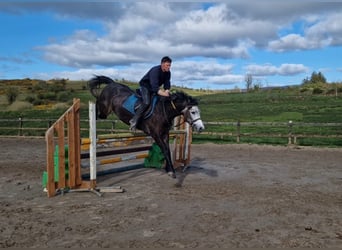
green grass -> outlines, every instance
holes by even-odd
[[[286,122],[290,120],[301,122],[342,122],[341,114],[342,110],[342,97],[336,98],[329,96],[288,95],[286,92],[282,94],[275,94],[264,92],[258,93],[229,93],[204,96],[200,96],[200,106],[203,120],[214,121],[246,121],[251,122],[255,121],[264,122]]]
[[[241,137],[240,142],[245,143],[276,144],[287,145],[287,138],[282,138],[272,137],[271,135],[278,134],[286,135],[289,131],[288,122],[293,121],[292,131],[294,134],[313,135],[342,135],[342,128],[337,126],[302,126],[299,124],[312,123],[342,123],[342,97],[340,92],[338,97],[325,95],[314,95],[301,92],[299,88],[292,88],[288,89],[268,90],[251,93],[207,92],[190,89],[181,89],[189,94],[195,96],[199,101],[199,106],[201,110],[201,117],[204,122],[229,122],[233,124],[229,125],[216,125],[206,124],[206,131],[211,132],[231,133],[235,136],[214,136],[194,134],[194,143],[200,143],[206,141],[211,141],[219,143],[236,143],[236,135],[237,131],[236,122],[241,121],[240,133],[245,134],[270,134],[269,138],[253,136]],[[63,114],[66,109],[38,109],[36,105],[29,109],[15,110],[9,111],[3,91],[0,95],[0,114],[2,119],[11,118],[16,119],[20,117],[27,118],[34,118],[49,119],[53,122]],[[72,103],[72,98],[80,98],[82,103],[81,110],[81,119],[84,120],[88,119],[88,101],[95,101],[86,88],[86,83],[81,81],[76,82],[68,82],[65,91],[68,91],[70,97],[66,103],[69,107]],[[298,144],[303,145],[341,146],[341,138],[298,138]],[[30,82],[26,82],[21,88],[21,92],[19,97],[20,101],[25,100],[26,96],[31,95],[31,91]],[[246,125],[246,122],[276,123],[271,126],[269,125],[264,126]],[[99,128],[104,128],[111,129],[112,123],[110,122],[99,124]],[[128,126],[119,122],[113,125],[118,129],[127,129]],[[1,122],[0,127],[8,126],[17,127],[18,123],[5,124]],[[137,88],[137,85],[129,82],[129,86],[133,89]],[[108,120],[115,120],[117,116],[111,115]],[[87,123],[83,122],[80,127],[87,127]],[[9,133],[0,130],[0,135]],[[0,82],[0,90],[5,88]],[[16,82],[17,86],[20,86],[20,82]],[[47,127],[46,123],[40,126]],[[56,106],[65,107],[61,104]],[[44,133],[39,132],[40,135]]]

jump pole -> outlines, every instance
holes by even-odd
[[[90,155],[90,182],[94,184],[95,187],[96,183],[96,143],[96,111],[95,106],[93,103],[89,102],[89,129],[90,147],[89,151]],[[95,141],[94,139],[95,137]]]
[[[96,149],[97,145],[96,136],[96,107],[94,103],[90,101],[89,102],[89,132],[90,146],[89,153],[90,157],[89,161],[90,165],[90,179],[91,187],[95,190],[101,193],[104,192],[111,192],[120,193],[124,191],[120,186],[116,187],[96,187],[97,171]]]
[[[95,103],[89,101],[89,154],[89,160],[90,170],[89,174],[90,182],[95,190],[101,193],[106,192],[117,193],[121,193],[124,191],[120,186],[114,187],[96,187],[97,170],[96,149],[97,142],[96,141],[96,108]]]

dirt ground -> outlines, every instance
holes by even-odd
[[[45,169],[45,139],[24,139],[0,138],[0,189],[0,247],[207,247],[342,247],[342,150],[295,147],[244,145],[217,145],[211,144],[193,145],[191,166],[183,173],[179,171],[177,180],[171,179],[160,169],[141,169],[100,177],[98,183],[102,186],[122,186],[126,191],[122,193],[106,193],[101,197],[89,192],[75,192],[48,198],[42,187],[42,174]]]

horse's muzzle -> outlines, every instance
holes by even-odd
[[[194,131],[198,132],[202,132],[205,128],[203,123],[202,120],[199,119],[192,123],[192,127]]]

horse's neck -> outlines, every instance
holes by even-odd
[[[163,99],[163,97],[161,97],[161,98],[163,105],[161,105],[162,112],[164,117],[168,120],[169,123],[172,122],[175,117],[182,115],[182,111],[186,108],[186,104],[185,104],[182,102],[176,102],[172,101],[169,99]]]
[[[176,117],[181,115],[183,110],[185,109],[185,105],[184,107],[183,105],[171,102],[170,105],[169,115],[170,113],[172,117],[173,120]]]

